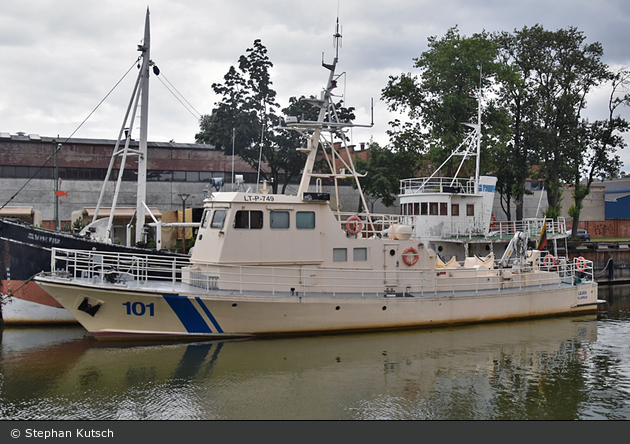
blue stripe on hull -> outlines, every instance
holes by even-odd
[[[214,317],[206,306],[201,299],[202,298],[196,297],[197,302],[198,302],[205,313],[211,321],[218,333],[223,333],[223,331]]]
[[[178,317],[186,329],[188,333],[204,333],[208,334],[212,333],[211,329],[198,311],[194,306],[191,300],[186,297],[175,295],[163,295],[164,298]]]

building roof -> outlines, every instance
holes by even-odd
[[[605,188],[605,201],[609,202],[613,202],[625,197],[630,196],[630,178],[622,178],[618,179],[614,179],[605,181],[597,182],[593,182],[592,186],[601,186]]]
[[[112,146],[116,144],[116,140],[108,139],[65,138],[63,137],[57,137],[41,136],[37,134],[28,134],[23,133],[11,134],[7,132],[0,132],[0,140],[6,140],[26,142],[34,142],[74,144],[99,145],[105,145]],[[163,148],[177,148],[200,149],[214,149],[213,145],[193,143],[159,142],[152,142],[147,142],[148,147]],[[132,145],[137,145],[138,141],[132,139]]]
[[[34,207],[5,207],[0,210],[0,215],[4,217],[10,217],[31,216],[34,211]]]

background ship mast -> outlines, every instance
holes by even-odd
[[[142,44],[138,46],[142,61],[136,82],[118,137],[110,162],[104,183],[101,190],[92,223],[96,223],[108,182],[112,172],[116,158],[121,157],[119,170],[104,241],[111,244],[113,221],[118,198],[120,192],[127,155],[138,155],[138,163],[136,218],[136,243],[142,241],[146,211],[145,212],[147,167],[148,109],[149,75],[149,69],[151,65],[150,56],[150,16],[148,7],[145,20],[144,36]],[[139,103],[140,105],[140,124],[139,135],[140,139],[138,149],[129,148],[132,138],[133,123],[135,119]],[[124,148],[119,149],[124,136]]]

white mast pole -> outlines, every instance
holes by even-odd
[[[148,7],[147,9],[145,23],[145,28],[143,45],[139,49],[143,54],[143,61],[141,71],[141,87],[140,130],[139,134],[140,138],[139,146],[138,169],[138,182],[136,211],[137,217],[135,243],[143,241],[143,233],[145,222],[146,183],[147,175],[147,153],[148,119],[149,85],[150,49],[150,15]]]
[[[480,163],[481,141],[481,111],[482,89],[482,71],[480,68],[480,85],[478,97],[478,108],[477,131],[476,162],[475,185],[478,191],[479,184],[480,174]]]

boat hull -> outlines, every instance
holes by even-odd
[[[65,308],[34,302],[24,299],[13,297],[7,300],[3,305],[2,310],[2,315],[6,317],[5,323],[11,325],[51,324],[77,324],[76,318],[69,312]],[[40,288],[40,291],[56,303],[57,302]],[[32,285],[37,286],[33,281],[27,285]]]
[[[159,254],[156,250],[109,244],[75,236],[69,233],[59,232],[38,228],[29,224],[0,219],[0,292],[4,295],[6,300],[0,307],[0,315],[5,324],[15,324],[72,322],[73,316],[67,313],[58,302],[31,280],[38,272],[51,272],[51,248],[64,248],[81,250],[143,254]],[[174,253],[168,253],[170,257]]]
[[[589,282],[578,285],[549,285],[525,290],[507,290],[500,292],[466,292],[438,295],[418,295],[403,297],[369,297],[320,295],[307,297],[242,294],[231,295],[214,293],[139,291],[126,287],[111,287],[65,282],[56,282],[54,278],[38,277],[36,282],[55,298],[94,336],[99,339],[270,336],[296,335],[359,331],[402,329],[589,313],[597,311],[597,304],[603,302],[597,299],[597,284]]]

